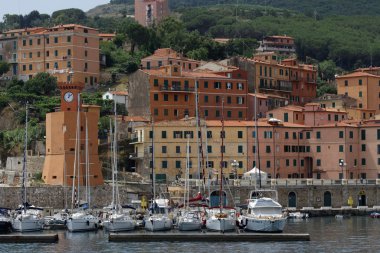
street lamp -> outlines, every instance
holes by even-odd
[[[232,168],[233,166],[233,171],[235,178],[236,180],[237,178],[237,169],[239,165],[239,163],[235,160],[234,159],[231,163]]]
[[[346,164],[343,159],[339,159],[339,165],[341,168],[342,174],[342,178],[341,178],[343,181],[344,177],[344,172],[343,171],[344,167]]]

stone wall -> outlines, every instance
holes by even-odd
[[[51,207],[55,209],[63,209],[65,206],[66,195],[68,206],[70,209],[72,192],[70,187],[68,187],[66,192],[63,186],[45,186],[43,187],[27,187],[27,193],[28,203],[36,206],[45,207]],[[132,199],[141,199],[142,195],[149,196],[150,194],[150,186],[140,184],[138,185],[133,184],[125,186],[119,186],[119,191],[121,203],[124,204],[130,203]],[[15,208],[22,203],[21,196],[21,187],[0,187],[0,207]],[[103,207],[112,203],[112,187],[108,185],[101,185],[103,186],[91,187],[91,206],[98,207]],[[83,192],[79,194],[83,196]]]
[[[296,208],[309,207],[319,208],[324,206],[324,192],[331,192],[331,199],[332,207],[348,206],[347,202],[350,196],[353,198],[353,207],[359,206],[358,197],[364,193],[366,200],[366,206],[380,206],[380,187],[376,185],[356,185],[352,186],[346,185],[342,186],[334,185],[328,186],[278,186],[277,188],[279,203],[284,207],[288,207],[288,199],[289,193],[294,192],[296,196]],[[42,187],[28,187],[28,202],[34,205],[44,207],[52,207],[58,209],[64,208],[65,204],[65,191],[63,187],[59,186],[46,186]],[[132,184],[119,187],[121,203],[129,203],[133,199],[140,199],[144,195],[149,199],[151,196],[151,189],[149,184]],[[16,208],[21,202],[21,188],[17,187],[0,187],[0,207]],[[112,187],[108,185],[91,187],[91,206],[102,207],[109,205],[112,200]],[[230,205],[234,204],[231,196],[234,196],[235,205],[246,204],[246,199],[248,199],[250,192],[255,189],[251,186],[244,186],[238,187],[230,186],[226,190]],[[71,187],[67,189],[67,202],[70,207],[71,201]],[[200,188],[194,186],[190,195],[195,196]],[[213,186],[212,190],[219,190],[218,186]]]

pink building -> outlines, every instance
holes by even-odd
[[[144,26],[149,26],[154,24],[155,23],[159,23],[161,20],[169,15],[169,7],[168,0],[135,0],[135,20],[140,24]]]

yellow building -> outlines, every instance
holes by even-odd
[[[336,77],[337,83],[337,88],[338,94],[343,94],[351,97],[357,100],[357,109],[375,110],[376,115],[380,113],[380,76],[361,71],[357,71],[343,76]]]

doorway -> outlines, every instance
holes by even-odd
[[[331,196],[331,192],[327,191],[325,192],[324,193],[324,206],[327,207],[331,207],[332,205]]]
[[[290,192],[288,195],[288,207],[295,207],[297,206],[297,202],[296,195],[294,192]]]
[[[368,205],[366,203],[366,194],[364,190],[361,190],[358,195],[358,206],[364,206]]]

